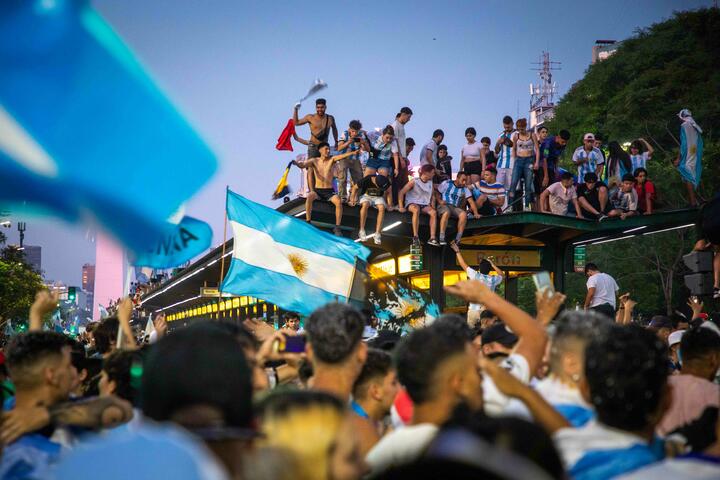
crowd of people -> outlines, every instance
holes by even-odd
[[[534,317],[493,292],[503,277],[489,275],[490,264],[445,290],[469,303],[469,316],[446,314],[404,336],[382,328],[377,319],[346,304],[330,303],[304,318],[287,311],[277,327],[255,318],[243,322],[203,321],[169,331],[161,315],[155,318],[155,335],[144,339],[131,330],[132,300],[120,300],[115,314],[98,322],[77,340],[43,328],[43,319],[57,307],[57,297],[41,290],[30,312],[28,332],[15,335],[3,349],[0,479],[99,478],[265,479],[454,478],[539,479],[672,478],[707,479],[720,477],[720,384],[720,328],[698,299],[690,299],[691,317],[654,316],[648,326],[637,323],[632,314],[636,302],[594,264],[587,264],[588,294],[583,310],[564,310],[565,295],[547,288],[538,290]]]
[[[385,211],[411,211],[415,244],[419,243],[418,227],[420,215],[428,215],[431,230],[427,243],[434,246],[447,244],[445,230],[450,217],[458,219],[457,240],[461,239],[467,219],[501,214],[510,211],[535,211],[599,221],[612,217],[623,219],[633,215],[652,214],[656,207],[657,191],[647,172],[654,149],[643,137],[630,143],[627,152],[616,140],[606,144],[600,134],[584,133],[583,144],[573,151],[571,158],[575,171],[567,171],[560,167],[560,160],[571,137],[570,132],[563,130],[551,135],[543,125],[529,130],[527,119],[502,118],[502,131],[492,139],[486,135],[479,139],[475,127],[465,129],[466,144],[460,151],[458,169],[453,175],[453,160],[443,142],[445,135],[442,129],[435,130],[429,141],[419,148],[417,165],[411,165],[409,156],[416,146],[414,139],[406,135],[405,128],[414,114],[410,107],[401,108],[394,121],[379,131],[364,131],[361,121],[353,119],[341,134],[334,117],[327,113],[327,100],[320,98],[316,100],[316,112],[300,117],[298,103],[293,112],[294,126],[310,125],[310,140],[294,135],[295,139],[308,146],[305,160],[295,160],[296,165],[307,170],[306,220],[311,222],[313,201],[319,200],[334,203],[336,218],[335,235],[343,235],[340,228],[344,205],[362,205],[358,241],[373,240],[375,244],[382,244],[381,233]],[[367,212],[371,207],[378,211],[374,233],[367,235],[366,228]]]

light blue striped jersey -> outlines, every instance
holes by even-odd
[[[602,153],[598,148],[594,148],[589,152],[585,150],[583,146],[579,146],[575,151],[571,160],[578,166],[578,174],[577,181],[581,184],[584,180],[584,176],[586,173],[595,172],[598,165],[604,164],[604,159]],[[583,163],[577,163],[581,160],[588,160]]]
[[[470,189],[466,187],[457,187],[452,180],[447,180],[438,186],[438,190],[441,194],[441,198],[449,205],[452,205],[458,207],[462,207],[466,198],[468,198],[472,196]]]
[[[634,171],[638,168],[643,168],[647,169],[647,162],[649,158],[648,152],[643,152],[642,154],[634,155],[630,155],[631,162],[632,166],[632,171],[628,173],[634,174]]]
[[[498,155],[498,160],[496,166],[497,169],[506,168],[512,168],[512,147],[503,144]],[[499,135],[498,139],[510,139],[515,131],[509,132],[503,132]]]

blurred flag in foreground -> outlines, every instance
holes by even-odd
[[[678,165],[678,169],[684,179],[693,184],[697,190],[699,185],[702,171],[702,164],[703,142],[701,134],[702,130],[693,119],[691,112],[687,109],[682,109],[678,115],[682,122],[680,130],[681,143],[680,150],[680,160]]]
[[[283,197],[291,193],[288,183],[288,177],[290,169],[292,165],[292,161],[288,163],[288,164],[275,190],[272,195],[272,199],[275,200]]]
[[[234,234],[234,245],[230,268],[221,286],[221,292],[257,297],[285,309],[306,315],[322,305],[336,301],[347,302],[355,274],[355,264],[357,259],[365,260],[370,253],[367,248],[349,239],[341,238],[322,231],[303,221],[256,203],[228,190],[226,207],[228,219]]]
[[[5,0],[0,3],[0,194],[0,204],[29,206],[41,212],[54,214],[71,221],[96,220],[126,247],[137,253],[151,248],[173,227],[165,220],[210,178],[216,168],[215,157],[204,142],[162,93],[127,47],[104,20],[82,0]]]

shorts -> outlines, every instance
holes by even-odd
[[[359,201],[360,204],[365,203],[370,203],[371,206],[375,206],[376,207],[380,205],[384,206],[386,205],[385,198],[381,196],[380,197],[367,195],[368,194],[363,194],[365,195],[362,195]]]
[[[425,208],[430,206],[431,205],[424,204],[413,203],[409,203],[405,206],[409,209],[410,206],[413,205],[417,206],[420,210],[421,211]]]
[[[370,157],[367,162],[365,167],[370,168],[377,170],[381,169],[385,169],[389,171],[392,169],[391,161],[390,159],[382,160],[375,157]]]
[[[483,205],[478,208],[478,213],[483,216],[492,216],[497,214],[497,211],[494,205],[490,203],[490,200],[488,200],[483,203]]]
[[[330,201],[332,197],[336,196],[337,195],[335,191],[331,188],[317,188],[314,190],[320,200],[326,201]]]
[[[464,171],[469,175],[482,175],[482,163],[479,159],[475,161],[465,162],[464,167]]]
[[[449,212],[451,217],[459,218],[462,213],[466,212],[465,210],[455,206],[451,205],[440,205],[437,209],[438,214],[442,216],[447,212]]]

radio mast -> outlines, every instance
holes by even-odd
[[[546,121],[552,118],[554,114],[554,97],[557,93],[557,87],[552,78],[552,72],[560,69],[561,62],[553,61],[550,60],[550,53],[546,51],[542,51],[538,62],[532,62],[538,67],[530,69],[538,72],[540,78],[540,82],[536,84],[530,84],[530,128],[535,128],[541,125]]]

